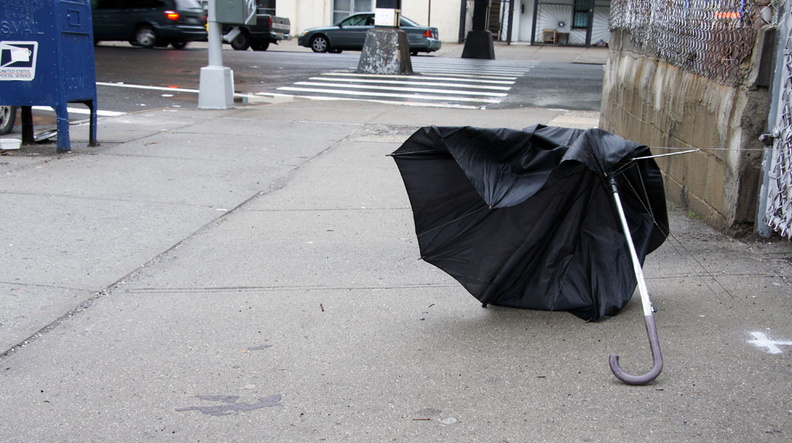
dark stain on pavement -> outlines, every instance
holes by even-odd
[[[206,406],[193,406],[182,408],[177,408],[176,412],[193,411],[198,411],[208,415],[219,416],[233,415],[240,411],[250,411],[268,407],[281,406],[280,402],[282,397],[279,393],[267,397],[259,398],[257,402],[253,403],[239,403],[240,396],[222,395],[199,395],[195,397],[205,401],[220,402],[225,404]]]

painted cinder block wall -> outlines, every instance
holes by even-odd
[[[627,31],[613,31],[604,80],[600,127],[629,139],[653,147],[653,154],[673,152],[659,147],[702,149],[695,153],[672,156],[656,159],[663,172],[668,201],[714,227],[730,234],[739,236],[752,233],[755,222],[761,175],[762,143],[757,139],[766,130],[770,98],[770,89],[757,83],[761,52],[755,46],[752,57],[740,67],[748,72],[744,84],[731,86],[700,76],[634,50]],[[761,33],[756,44],[760,44],[765,34]]]

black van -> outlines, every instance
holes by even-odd
[[[94,36],[95,42],[104,41],[127,41],[134,45],[147,48],[172,46],[177,49],[183,49],[189,41],[207,41],[206,20],[206,12],[197,0],[91,0]]]

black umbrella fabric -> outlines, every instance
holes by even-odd
[[[668,226],[662,177],[654,160],[634,158],[650,156],[649,148],[599,129],[583,130],[536,125],[521,130],[466,127],[423,127],[392,154],[403,178],[412,208],[421,257],[451,275],[482,303],[529,309],[568,311],[585,320],[593,321],[616,314],[631,298],[637,283],[626,239],[614,202],[610,180],[613,176],[622,192],[622,202],[640,264],[648,254],[661,245],[667,236]]]

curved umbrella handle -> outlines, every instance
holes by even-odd
[[[611,354],[609,360],[610,367],[613,373],[617,378],[625,383],[633,385],[641,385],[649,383],[659,375],[662,369],[663,363],[655,321],[653,315],[653,310],[644,278],[640,262],[638,258],[623,208],[621,202],[615,177],[610,175],[610,182],[614,199],[625,236],[632,262],[637,283],[641,298],[646,328],[649,340],[653,361],[653,367],[647,374],[636,376],[625,373],[620,367],[618,354]]]
[[[619,356],[616,354],[611,354],[609,358],[609,365],[612,372],[618,379],[627,384],[634,385],[643,385],[652,381],[661,373],[663,366],[663,360],[658,337],[654,316],[650,315],[644,317],[653,361],[653,365],[650,371],[645,374],[639,375],[634,375],[628,374],[621,369],[619,362]]]

